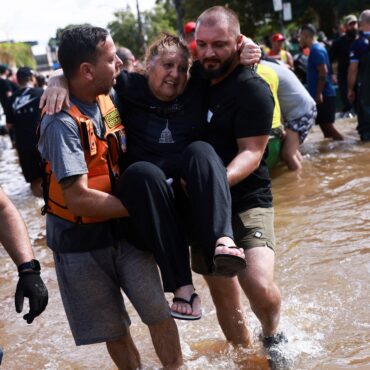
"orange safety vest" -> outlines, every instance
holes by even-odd
[[[84,149],[84,153],[88,171],[88,187],[94,189],[108,193],[112,193],[114,183],[120,173],[118,163],[120,154],[126,151],[126,141],[125,132],[117,109],[114,105],[110,97],[105,95],[101,95],[97,97],[97,102],[101,112],[105,128],[104,138],[98,137],[95,133],[92,120],[88,117],[82,114],[75,105],[70,108],[66,111],[75,121],[79,127],[81,142]],[[76,223],[99,223],[108,221],[108,218],[101,218],[81,217],[73,215],[69,210],[65,201],[61,186],[57,181],[51,167],[50,163],[46,161],[45,166],[44,194],[45,202],[42,212],[58,216],[68,221]]]

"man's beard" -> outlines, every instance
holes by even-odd
[[[219,68],[215,69],[207,69],[204,67],[204,63],[208,61],[212,61],[214,59],[204,59],[201,63],[201,68],[203,76],[207,79],[213,80],[221,77],[225,75],[228,71],[233,62],[235,55],[231,55],[230,57],[221,64]]]
[[[349,30],[346,33],[347,37],[351,40],[354,40],[356,38],[357,34],[357,30],[353,29]]]

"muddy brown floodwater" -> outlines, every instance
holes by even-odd
[[[355,130],[354,119],[337,121],[337,125],[346,136],[345,142],[334,142],[323,139],[320,131],[315,126],[303,148],[304,168],[299,174],[290,172],[282,165],[272,171],[276,226],[277,248],[276,279],[282,291],[283,300],[281,326],[290,340],[285,351],[294,361],[294,369],[301,370],[315,369],[319,370],[370,369],[370,257],[370,144],[359,143]],[[31,325],[27,325],[20,314],[15,313],[13,299],[17,278],[15,266],[2,248],[0,248],[0,344],[5,352],[2,369],[115,369],[103,344],[75,347],[66,319],[58,290],[51,253],[45,245],[45,220],[40,214],[41,202],[34,199],[20,172],[16,155],[7,138],[0,137],[0,182],[25,219],[37,257],[42,263],[42,275],[49,290],[50,300],[46,311]],[[245,311],[256,343],[252,350],[235,349],[226,344],[217,323],[215,311],[205,284],[199,276],[195,276],[196,287],[203,300],[204,315],[201,321],[192,323],[178,322],[187,369],[268,369],[258,341],[260,327],[245,299]],[[138,318],[132,307],[128,304],[129,313],[132,318],[132,334],[141,354],[145,370],[160,367],[152,346],[148,331]]]

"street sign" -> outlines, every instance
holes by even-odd
[[[292,14],[291,3],[289,2],[283,4],[283,20],[286,21],[291,21],[292,19]]]
[[[284,10],[283,9],[283,7],[282,0],[273,0],[273,4],[274,10],[275,12],[280,11]]]

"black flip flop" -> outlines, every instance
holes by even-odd
[[[214,264],[215,268],[214,273],[215,275],[220,276],[232,277],[241,271],[246,268],[246,262],[244,258],[238,256],[222,253],[214,255]],[[227,246],[228,248],[235,249],[240,249],[235,246]],[[222,244],[219,244],[215,247],[222,246],[226,246]]]
[[[190,320],[195,321],[193,320],[198,320],[202,317],[202,313],[196,316],[192,315],[188,315],[184,314],[174,311],[171,310],[170,313],[173,318],[184,320]],[[187,300],[183,298],[177,297],[173,298],[173,303],[177,303],[176,302],[189,304],[191,307],[192,309],[192,305],[196,297],[197,299],[198,295],[197,293],[193,293],[190,298],[191,299]]]

